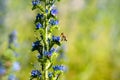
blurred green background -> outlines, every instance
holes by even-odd
[[[66,58],[64,62],[68,67],[68,71],[64,74],[65,78],[63,79],[68,80],[120,80],[120,15],[119,17],[120,9],[120,0],[61,0],[61,2],[57,4],[59,11],[60,28],[59,32],[63,32],[67,37],[66,48],[65,56]],[[17,32],[17,41],[19,45],[19,46],[16,50],[19,54],[20,56],[18,60],[19,61],[21,66],[21,70],[16,73],[19,80],[28,80],[32,69],[32,63],[36,61],[35,57],[36,55],[35,54],[31,52],[31,45],[35,38],[34,35],[34,22],[36,14],[36,11],[31,10],[32,6],[31,4],[31,0],[0,0],[0,55],[5,54],[8,49],[8,37],[10,33],[14,30],[18,31]]]

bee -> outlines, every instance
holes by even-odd
[[[66,37],[63,32],[62,34],[61,32],[60,38],[61,36],[61,41],[67,41]]]

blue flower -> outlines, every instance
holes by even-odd
[[[32,46],[33,47],[39,46],[40,41],[37,41],[33,43]]]
[[[41,23],[37,23],[36,28],[37,29],[41,28],[42,26],[42,24]]]
[[[33,42],[32,45],[32,51],[37,50],[39,50],[40,47],[42,47],[42,45],[40,45],[40,41],[35,41],[37,42]]]
[[[1,65],[0,66],[0,75],[4,75],[6,73],[6,69]]]
[[[51,10],[51,14],[55,16],[57,13],[58,15],[58,10],[54,8]]]
[[[39,19],[43,18],[43,14],[39,14],[39,12],[36,17],[36,20],[40,20]]]
[[[46,52],[45,50],[44,54],[45,56],[50,57],[52,56],[52,53],[50,52]]]
[[[32,70],[31,75],[32,77],[36,78],[37,76],[40,77],[42,76],[41,72],[37,70]]]
[[[45,12],[48,13],[48,9],[46,9]]]
[[[53,66],[53,70],[57,71],[58,70],[65,71],[66,70],[65,66],[59,65],[55,65],[57,66]]]
[[[60,42],[60,36],[52,36],[52,40],[55,42]]]
[[[42,59],[42,56],[40,54],[36,57],[39,59]]]
[[[49,52],[45,51],[44,54],[45,56],[50,57],[51,57],[55,50],[55,48],[52,48]]]
[[[59,21],[58,20],[50,19],[50,22],[49,23],[53,26],[54,25],[58,25],[59,23]]]
[[[10,74],[8,78],[8,80],[16,80],[16,76],[12,74]]]
[[[55,48],[53,48],[48,52],[53,53],[55,50]]]
[[[20,64],[19,62],[14,62],[13,65],[12,69],[14,70],[12,71],[19,71],[21,69]]]
[[[35,6],[39,4],[40,2],[40,0],[33,0],[32,3],[33,6]]]

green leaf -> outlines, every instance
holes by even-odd
[[[54,31],[56,29],[58,29],[58,25],[53,25],[55,26],[51,26],[49,31],[50,33]]]
[[[61,44],[60,42],[55,42],[55,45],[56,43],[59,47]]]
[[[36,6],[34,6],[33,5],[32,10],[35,10],[36,8]]]
[[[54,52],[52,56],[51,55],[51,60],[53,63],[56,59],[58,55],[58,53]]]
[[[40,11],[44,12],[44,8],[41,6],[37,6],[35,7],[39,8]]]

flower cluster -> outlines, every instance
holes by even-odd
[[[6,80],[17,80],[17,78],[15,72],[19,71],[21,69],[20,62],[17,60],[19,55],[16,51],[17,47],[18,47],[17,38],[17,31],[16,30],[12,31],[9,35],[9,36],[8,40],[9,38],[8,43],[8,49],[6,49],[4,53],[1,55],[0,56],[0,80],[2,76],[4,78],[6,75],[7,73],[8,78],[7,76],[8,79]]]
[[[59,23],[59,21],[58,20],[50,19],[50,22],[49,23],[53,26],[54,25],[58,25]]]
[[[32,3],[33,6],[37,6],[40,2],[39,0],[33,0]]]
[[[37,23],[36,25],[36,29],[38,29],[42,27],[41,23]]]
[[[58,10],[54,8],[51,10],[51,14],[55,16],[58,12]]]
[[[42,75],[40,71],[38,70],[32,70],[31,75],[32,77],[36,78],[37,77],[41,77]]]
[[[3,65],[2,66],[0,61],[0,76],[4,75],[6,72],[6,70]]]
[[[65,71],[66,70],[65,66],[59,65],[55,65],[57,66],[53,66],[53,68],[56,72],[58,70]]]
[[[60,37],[58,36],[52,36],[52,40],[55,42],[60,42]]]
[[[32,2],[33,8],[32,6],[32,10],[37,9],[39,9],[39,13],[36,16],[35,21],[34,25],[35,23],[35,30],[36,34],[39,33],[40,35],[36,37],[37,40],[32,43],[32,51],[38,51],[37,59],[39,64],[40,62],[40,66],[38,70],[36,67],[36,70],[32,70],[31,75],[31,76],[30,80],[35,79],[33,78],[37,78],[37,80],[54,80],[52,79],[56,80],[58,79],[57,75],[60,75],[65,69],[65,67],[61,65],[59,66],[55,64],[57,63],[54,63],[55,58],[58,58],[55,56],[59,55],[56,51],[56,47],[61,45],[61,41],[62,41],[60,36],[57,36],[53,34],[53,31],[58,28],[59,20],[57,18],[58,11],[54,4],[56,4],[54,3],[60,0],[33,0]]]
[[[40,43],[40,41],[38,40],[32,43],[32,51],[39,50],[37,51],[41,52],[41,50],[43,47]]]
[[[50,57],[51,57],[55,50],[53,47],[49,52],[46,52],[45,50],[44,54],[45,56]]]

